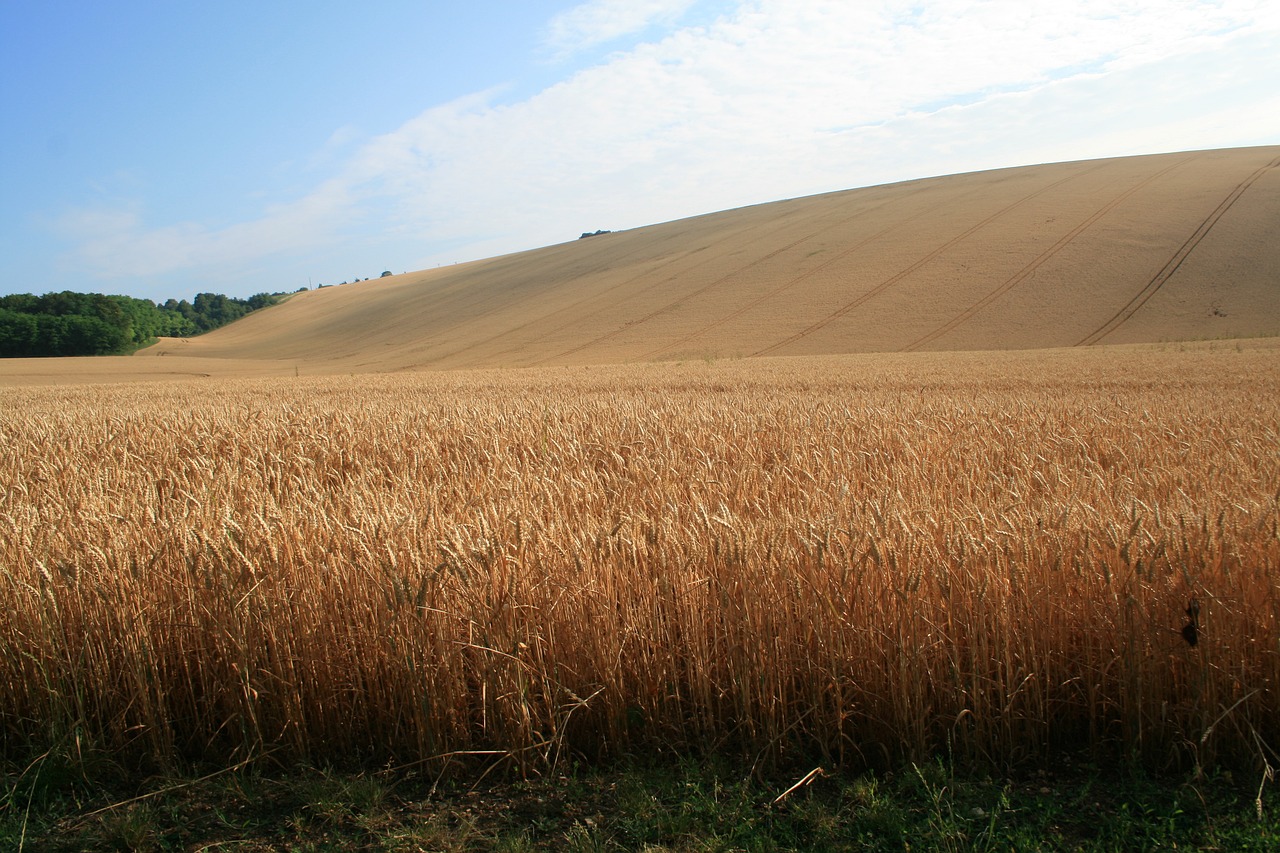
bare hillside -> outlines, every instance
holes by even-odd
[[[165,341],[141,354],[306,364],[311,370],[356,371],[607,363],[704,357],[1052,347],[1280,335],[1280,146],[1063,163],[927,179],[760,205],[585,239],[494,259],[299,294],[283,304],[197,339]]]

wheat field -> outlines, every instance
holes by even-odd
[[[222,373],[255,364],[266,373],[335,373],[639,363],[708,357],[807,356],[866,352],[1000,350],[1280,335],[1280,240],[1280,145],[1050,164],[940,177],[754,205],[478,261],[297,294],[286,303],[190,340],[166,339],[113,370]],[[43,373],[48,364],[12,368]]]
[[[3,389],[0,433],[0,740],[6,760],[21,764],[51,754],[102,755],[131,768],[261,758],[399,767],[510,764],[525,772],[643,752],[727,752],[757,761],[810,759],[869,767],[942,753],[969,764],[1008,767],[1051,760],[1069,749],[1157,766],[1275,761],[1280,729],[1280,352],[1272,341],[1165,348],[839,357],[432,374],[247,379]],[[1184,637],[1191,599],[1199,605],[1194,647]]]

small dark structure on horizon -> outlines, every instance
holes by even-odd
[[[583,232],[579,239],[584,239],[595,236],[611,233],[611,231],[607,230],[598,230],[594,232]]]

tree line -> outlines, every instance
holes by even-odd
[[[183,337],[197,335],[229,323],[251,312],[278,302],[283,295],[261,293],[244,300],[213,293],[199,293],[193,301],[168,299],[164,304],[126,296],[63,291],[44,295],[20,294],[0,296],[0,357],[88,356],[130,353],[162,336]]]

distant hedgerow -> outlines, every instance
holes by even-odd
[[[162,304],[126,296],[62,291],[43,295],[17,294],[0,297],[0,357],[88,356],[128,353],[162,336],[193,336],[212,330],[279,301],[279,295],[263,293],[244,299],[209,293],[198,294],[193,302],[170,299]]]

